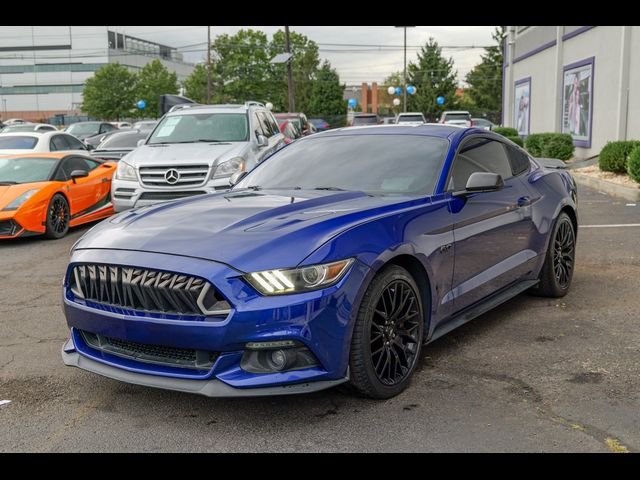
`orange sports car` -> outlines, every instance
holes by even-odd
[[[111,179],[116,169],[116,163],[103,161],[75,153],[36,153],[0,156],[0,240],[22,236],[43,234],[47,237],[56,239],[64,236],[71,227],[108,217],[114,213],[110,196]]]

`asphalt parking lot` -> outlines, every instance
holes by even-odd
[[[123,384],[63,365],[59,351],[68,333],[60,305],[61,281],[71,246],[89,227],[75,229],[63,240],[24,239],[0,244],[2,275],[0,290],[0,401],[11,400],[0,407],[0,451],[121,451],[204,451],[227,452],[268,451],[394,451],[508,451],[583,452],[640,451],[640,246],[640,207],[582,187],[579,202],[581,228],[578,234],[577,266],[571,293],[559,301],[522,295],[426,347],[410,388],[395,399],[379,402],[357,398],[333,390],[301,396],[243,399],[214,399]]]

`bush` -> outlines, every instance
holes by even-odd
[[[492,131],[503,136],[508,137],[515,137],[519,136],[518,132],[515,128],[505,127],[496,127],[492,129]]]
[[[559,133],[541,133],[539,134],[532,134],[528,136],[524,143],[525,148],[533,157],[543,157],[559,159],[565,161],[571,159],[575,149],[571,135]]]
[[[628,163],[628,173],[631,178],[640,184],[640,145],[637,145],[631,152],[629,156]]]
[[[518,136],[506,136],[504,137],[510,140],[516,144],[522,147],[524,147],[524,143],[522,139]]]
[[[599,166],[602,171],[607,171],[621,173],[627,173],[627,163],[630,155],[633,150],[640,145],[640,141],[616,141],[614,142],[608,142],[599,154]]]

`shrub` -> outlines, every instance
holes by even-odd
[[[627,164],[629,156],[634,148],[640,146],[640,141],[616,141],[614,142],[608,142],[599,154],[599,166],[601,170],[622,173],[627,173]]]
[[[508,137],[515,137],[519,135],[517,130],[515,128],[507,127],[496,127],[492,129],[492,131],[503,136]]]
[[[518,145],[522,147],[524,147],[524,143],[522,139],[518,136],[505,136],[505,137]]]
[[[628,173],[631,178],[640,184],[640,145],[637,145],[631,152],[629,156],[628,163]]]
[[[571,159],[575,149],[571,135],[559,133],[542,133],[538,134],[532,134],[528,136],[524,143],[525,147],[530,154],[535,157],[546,157],[559,159],[565,161]]]

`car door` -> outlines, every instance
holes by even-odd
[[[530,247],[534,227],[531,216],[530,193],[520,176],[514,176],[506,145],[496,140],[482,136],[474,136],[463,141],[457,153],[449,174],[448,193],[463,191],[470,175],[475,172],[489,172],[501,175],[505,186],[496,191],[474,193],[463,196],[452,196],[450,204],[454,226],[454,248],[455,262],[451,294],[455,312],[470,306],[497,291],[511,284],[531,271],[536,254]]]
[[[66,191],[69,201],[71,214],[72,218],[80,215],[91,209],[104,196],[103,191],[108,188],[108,180],[106,183],[103,176],[99,175],[95,171],[100,165],[98,162],[78,156],[73,155],[64,158],[60,164],[56,173],[55,180],[66,182]],[[75,183],[71,177],[71,173],[77,170],[81,170],[88,173],[87,177],[76,178]]]

